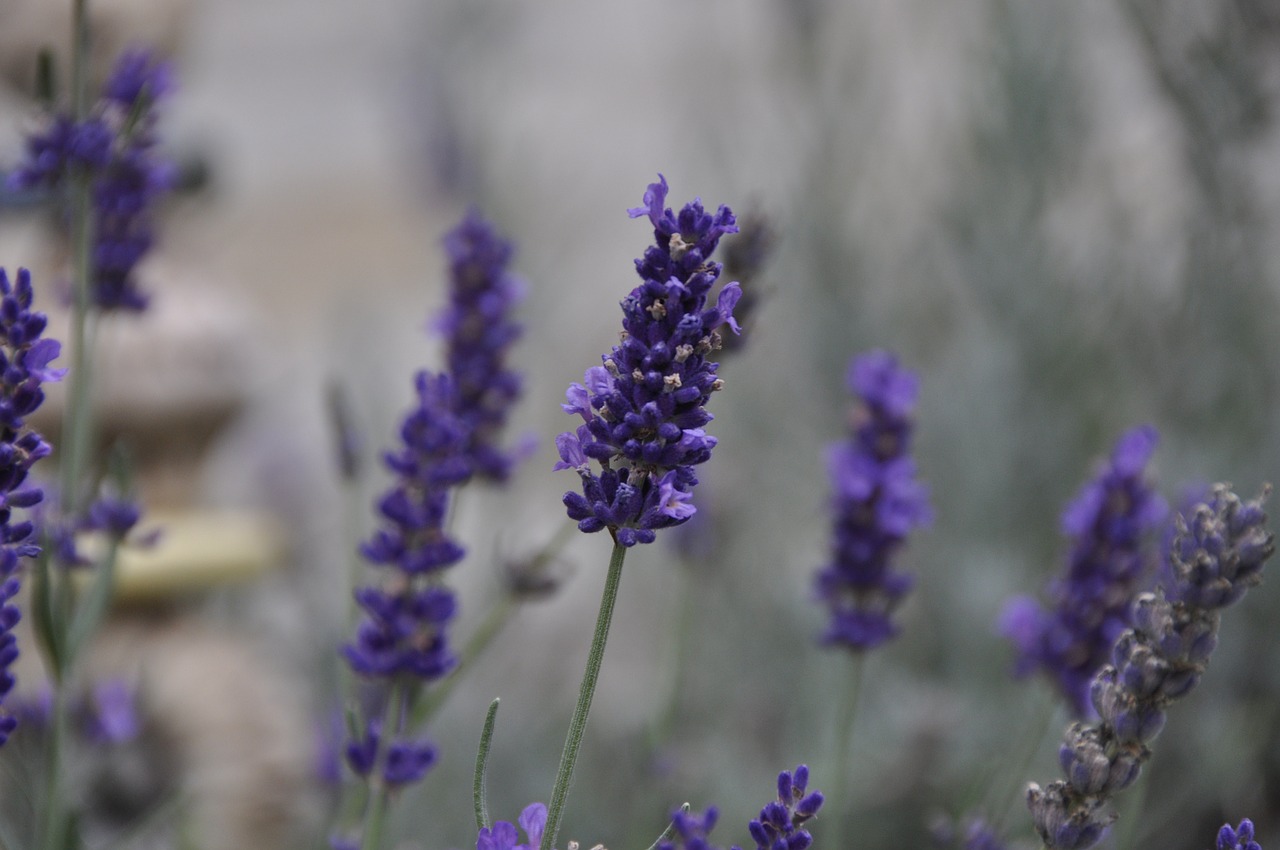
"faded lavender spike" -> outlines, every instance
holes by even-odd
[[[1014,674],[1023,677],[1039,670],[1049,676],[1076,716],[1083,718],[1089,713],[1090,682],[1107,660],[1116,639],[1128,625],[1132,598],[1152,571],[1157,557],[1152,541],[1167,515],[1167,506],[1153,486],[1145,470],[1159,438],[1154,428],[1144,424],[1122,435],[1096,477],[1084,486],[1062,514],[1062,529],[1071,544],[1065,574],[1048,587],[1049,609],[1027,596],[1011,600],[1001,617],[1001,631],[1015,642],[1018,654]]]
[[[17,682],[10,668],[20,653],[13,630],[21,616],[13,601],[20,589],[19,567],[21,559],[39,554],[32,521],[16,521],[12,511],[36,506],[44,499],[42,490],[26,482],[32,466],[52,451],[39,434],[27,427],[25,421],[44,400],[43,383],[61,380],[67,370],[49,367],[60,354],[60,342],[42,337],[47,322],[45,314],[31,310],[33,295],[30,273],[20,268],[12,284],[5,269],[0,266],[0,747],[17,726],[17,719],[7,712],[4,704]]]
[[[1143,593],[1133,602],[1132,628],[1121,634],[1113,647],[1111,663],[1100,669],[1091,686],[1091,700],[1100,720],[1094,724],[1071,723],[1060,750],[1060,762],[1066,778],[1042,787],[1030,784],[1026,798],[1035,827],[1048,848],[1083,850],[1097,843],[1116,816],[1106,806],[1112,796],[1133,783],[1150,754],[1149,745],[1164,726],[1166,707],[1195,688],[1216,645],[1220,610],[1238,601],[1247,589],[1261,582],[1261,567],[1274,551],[1274,536],[1263,528],[1266,518],[1260,499],[1244,503],[1225,485],[1214,486],[1210,500],[1195,507],[1188,520],[1178,516],[1178,534],[1171,551],[1176,582],[1169,592]]]
[[[511,454],[497,444],[509,412],[521,391],[521,376],[506,365],[506,356],[512,344],[520,337],[522,329],[509,315],[522,293],[522,284],[507,270],[514,250],[476,210],[471,210],[461,223],[445,236],[444,242],[450,265],[450,304],[437,322],[447,340],[446,362],[455,387],[458,416],[469,426],[469,436],[464,455],[476,476],[502,482],[509,476],[513,462]]]
[[[598,365],[587,370],[583,384],[572,384],[562,409],[583,419],[575,431],[560,434],[556,440],[561,459],[554,469],[576,469],[582,480],[582,493],[569,492],[563,497],[568,514],[585,533],[608,529],[620,546],[653,542],[656,530],[681,524],[696,512],[691,500],[696,478],[694,467],[708,460],[717,441],[702,429],[713,417],[704,409],[712,392],[721,388],[716,363],[707,358],[720,346],[719,326],[739,330],[732,312],[742,290],[734,283],[722,287],[715,306],[707,306],[707,296],[722,268],[710,259],[722,235],[738,231],[732,211],[722,205],[713,215],[696,199],[675,213],[665,205],[668,186],[660,174],[660,182],[649,185],[643,206],[628,211],[632,217],[648,216],[656,241],[635,264],[642,281],[622,302],[623,322],[622,340]]]
[[[154,242],[153,218],[156,202],[174,186],[174,172],[170,164],[156,154],[155,106],[159,98],[174,89],[171,67],[142,50],[124,53],[110,76],[91,115],[78,123],[66,115],[54,115],[43,130],[27,138],[27,158],[9,177],[9,186],[16,190],[45,189],[65,200],[73,177],[82,175],[90,181],[93,212],[93,232],[91,293],[94,304],[102,310],[144,310],[149,298],[139,290],[135,270]]]
[[[918,387],[917,375],[900,366],[895,356],[884,350],[875,350],[852,359],[848,377],[849,389],[862,400],[849,440],[832,445],[827,456],[834,494],[834,528],[831,561],[818,572],[815,583],[818,597],[830,608],[831,620],[822,642],[862,652],[885,643],[898,632],[891,615],[912,584],[911,576],[893,571],[892,559],[912,529],[930,523],[932,516],[927,489],[918,480],[910,449]]]

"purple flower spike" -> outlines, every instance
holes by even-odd
[[[46,315],[31,310],[33,295],[30,273],[20,268],[12,283],[5,269],[0,266],[0,747],[17,726],[17,719],[6,712],[4,703],[17,682],[10,668],[20,655],[13,630],[20,618],[20,611],[12,601],[20,590],[19,570],[21,559],[39,554],[39,546],[35,543],[34,526],[30,521],[15,521],[14,510],[37,507],[43,498],[43,491],[26,483],[32,466],[52,451],[39,435],[25,426],[25,421],[45,399],[41,384],[60,379],[66,370],[50,368],[49,363],[59,355],[58,342],[40,338],[47,324]]]
[[[474,474],[498,482],[507,480],[513,463],[513,456],[497,445],[510,409],[521,393],[521,375],[505,366],[506,355],[523,330],[508,315],[522,294],[523,286],[507,269],[513,252],[512,244],[499,237],[494,228],[473,209],[455,229],[446,235],[444,242],[450,265],[450,305],[436,322],[447,338],[446,362],[457,391],[457,414],[470,430],[464,456]]]
[[[37,188],[51,191],[65,202],[74,177],[79,174],[89,179],[93,211],[93,234],[91,292],[94,304],[102,310],[145,310],[149,298],[139,290],[135,270],[154,242],[153,219],[155,205],[174,185],[174,169],[156,153],[155,106],[159,98],[174,88],[171,67],[136,49],[121,56],[92,113],[79,123],[66,115],[53,115],[45,128],[26,139],[27,160],[9,176],[11,188],[22,190]]]
[[[1050,850],[1085,850],[1098,842],[1115,818],[1105,805],[1114,794],[1133,784],[1150,753],[1149,745],[1163,728],[1168,705],[1190,692],[1200,679],[1216,642],[1220,610],[1238,600],[1248,588],[1260,583],[1262,565],[1274,551],[1274,536],[1265,530],[1261,499],[1243,503],[1226,485],[1216,485],[1208,501],[1195,507],[1189,520],[1178,516],[1176,537],[1171,547],[1175,584],[1167,598],[1163,592],[1141,594],[1132,602],[1132,626],[1117,637],[1109,661],[1095,676],[1088,692],[1100,720],[1091,724],[1076,722],[1068,727],[1058,756],[1066,779],[1028,787],[1027,802],[1037,832]],[[1238,833],[1227,826],[1219,833],[1218,850],[1254,850],[1252,824],[1245,820]]]
[[[1071,542],[1066,574],[1050,586],[1051,609],[1047,610],[1028,597],[1019,597],[1008,604],[1001,618],[1001,632],[1013,641],[1019,653],[1014,672],[1021,677],[1040,670],[1051,678],[1077,717],[1088,715],[1090,681],[1107,660],[1116,639],[1129,624],[1130,601],[1154,566],[1155,554],[1150,545],[1167,514],[1167,505],[1154,489],[1145,471],[1158,439],[1153,427],[1140,425],[1120,437],[1098,475],[1083,488],[1062,514],[1062,530]]]
[[[759,850],[805,850],[812,844],[812,836],[803,827],[805,823],[816,815],[824,801],[820,791],[807,792],[808,767],[800,764],[794,772],[783,772],[779,775],[777,785],[779,796],[777,800],[768,804],[761,810],[759,818],[750,822],[748,829]]]
[[[876,350],[853,359],[848,374],[849,388],[863,400],[849,441],[831,446],[827,463],[834,492],[835,520],[831,562],[816,575],[817,596],[830,608],[831,620],[822,640],[825,645],[840,645],[859,652],[877,647],[898,634],[890,616],[912,585],[912,577],[892,571],[892,559],[911,531],[932,521],[927,488],[917,480],[914,462],[909,455],[918,385],[917,375],[901,367],[888,351]]]
[[[562,408],[585,423],[556,438],[561,458],[555,469],[576,468],[582,480],[582,493],[565,493],[566,511],[584,533],[607,529],[622,546],[653,542],[656,530],[682,524],[696,511],[691,501],[695,466],[708,460],[717,441],[701,429],[712,417],[704,408],[712,393],[723,386],[716,374],[719,365],[706,358],[721,346],[720,326],[738,330],[732,312],[741,292],[731,284],[722,289],[715,306],[707,307],[708,295],[722,268],[710,259],[722,235],[738,231],[731,210],[722,206],[712,215],[695,199],[677,213],[665,207],[668,186],[663,176],[647,188],[643,206],[628,211],[632,217],[649,217],[657,241],[635,265],[642,282],[623,301],[623,339],[598,365],[587,370],[583,383],[570,386]],[[589,459],[599,463],[599,472],[591,470]]]

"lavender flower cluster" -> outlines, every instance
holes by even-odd
[[[384,455],[384,461],[397,480],[376,505],[384,524],[359,550],[369,562],[390,571],[387,582],[358,589],[355,597],[365,616],[344,652],[350,667],[363,677],[383,684],[382,703],[372,711],[359,736],[346,745],[347,762],[358,776],[367,777],[381,764],[381,780],[394,787],[418,781],[435,761],[435,748],[426,740],[412,740],[402,720],[395,720],[395,729],[384,729],[380,718],[389,712],[402,719],[417,687],[444,678],[458,663],[446,631],[458,608],[452,590],[440,583],[441,573],[464,558],[465,549],[447,533],[446,522],[452,491],[475,475],[505,478],[512,460],[496,446],[498,432],[519,390],[519,378],[503,366],[502,356],[520,332],[508,315],[518,291],[507,269],[512,249],[474,211],[445,240],[452,273],[451,304],[440,323],[447,333],[449,373],[419,372],[414,379],[418,401],[400,426],[401,447]]]
[[[717,441],[702,429],[713,417],[704,408],[712,393],[724,384],[716,376],[718,366],[707,357],[720,346],[719,327],[727,323],[735,332],[739,329],[732,312],[742,292],[735,283],[723,286],[714,307],[707,308],[708,295],[722,268],[710,259],[722,235],[738,232],[733,213],[724,205],[711,215],[697,198],[676,214],[665,205],[668,187],[663,175],[644,194],[644,206],[628,210],[632,217],[647,216],[654,228],[655,242],[635,264],[642,282],[622,301],[623,329],[620,343],[602,358],[603,365],[587,369],[583,384],[572,383],[562,409],[583,419],[576,431],[561,433],[556,440],[561,459],[554,469],[576,469],[582,480],[582,493],[569,491],[563,498],[569,515],[585,533],[608,529],[618,544],[627,547],[655,540],[655,530],[681,524],[696,512],[690,498],[697,480],[693,467],[708,460]],[[600,465],[599,473],[592,470],[590,460]]]
[[[61,353],[58,341],[41,337],[48,322],[44,314],[31,310],[33,295],[30,273],[20,268],[12,283],[5,269],[0,266],[0,745],[4,744],[16,726],[15,718],[4,712],[4,701],[16,683],[10,668],[19,653],[13,630],[21,614],[12,601],[20,589],[19,568],[21,559],[39,554],[33,522],[16,520],[12,511],[38,505],[44,497],[40,488],[31,485],[27,479],[33,465],[52,451],[49,445],[34,431],[26,426],[26,420],[44,401],[43,383],[61,380],[66,370],[49,366]]]
[[[915,463],[910,454],[913,420],[919,384],[916,375],[900,366],[894,354],[879,349],[854,358],[848,373],[848,388],[862,399],[862,406],[856,413],[850,441],[832,445],[827,460],[834,493],[835,515],[831,562],[818,572],[815,583],[818,596],[829,609],[832,617],[822,643],[863,651],[879,646],[898,633],[890,615],[913,584],[911,576],[893,571],[892,559],[912,529],[928,524],[933,517],[927,489],[917,480]]]
[[[1038,670],[1048,674],[1078,718],[1089,714],[1091,680],[1108,658],[1117,637],[1129,626],[1130,601],[1154,566],[1153,538],[1169,512],[1145,471],[1158,439],[1155,429],[1144,425],[1122,434],[1098,475],[1083,488],[1062,514],[1062,530],[1071,542],[1066,575],[1048,587],[1052,610],[1045,610],[1036,600],[1022,596],[1010,602],[1002,616],[1001,630],[1016,643],[1018,655],[1014,673],[1022,677]]]
[[[1160,592],[1140,594],[1133,603],[1133,627],[1120,635],[1113,648],[1111,663],[1103,667],[1093,680],[1090,699],[1101,720],[1091,724],[1076,722],[1069,726],[1059,756],[1066,779],[1028,788],[1027,800],[1036,829],[1048,848],[1082,850],[1097,843],[1114,817],[1105,806],[1111,796],[1133,784],[1150,753],[1149,745],[1164,727],[1166,706],[1189,693],[1197,685],[1216,645],[1220,610],[1239,600],[1247,590],[1260,582],[1262,567],[1274,551],[1274,536],[1263,528],[1266,518],[1260,499],[1243,503],[1226,485],[1216,485],[1209,501],[1196,506],[1189,519],[1178,518],[1178,532],[1172,552],[1176,583],[1167,596]]]
[[[157,152],[155,103],[175,88],[171,68],[145,51],[129,51],[119,59],[92,114],[78,122],[65,113],[53,116],[44,130],[27,137],[27,160],[9,176],[11,190],[46,190],[67,201],[72,181],[83,178],[90,182],[93,208],[93,232],[91,294],[93,303],[103,310],[145,310],[149,298],[139,289],[135,268],[154,243],[153,212],[157,199],[173,188],[174,170]]]

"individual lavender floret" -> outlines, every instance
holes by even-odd
[[[741,326],[742,333],[724,337],[722,359],[730,353],[739,351],[750,337],[756,314],[762,295],[757,278],[772,256],[776,242],[776,235],[768,220],[761,214],[748,213],[740,222],[740,233],[733,239],[728,241],[725,248],[724,270],[726,275],[738,282],[742,289],[742,295],[734,309],[735,317]]]
[[[1088,715],[1090,681],[1108,658],[1116,638],[1128,625],[1131,599],[1152,570],[1156,556],[1151,542],[1168,513],[1166,503],[1155,491],[1145,470],[1158,439],[1155,429],[1144,424],[1119,437],[1106,464],[1063,511],[1062,530],[1071,542],[1066,574],[1049,586],[1050,611],[1026,596],[1011,601],[1002,615],[1002,631],[1016,643],[1018,652],[1015,675],[1024,676],[1040,670],[1050,677],[1078,718]]]
[[[520,843],[515,825],[505,821],[495,822],[493,826],[481,828],[477,836],[476,850],[537,850],[541,842],[547,819],[547,807],[542,803],[536,802],[526,806],[517,820],[526,837],[526,842]]]
[[[618,544],[626,547],[654,541],[656,529],[679,525],[695,512],[690,498],[697,480],[693,467],[708,460],[717,441],[702,429],[713,417],[704,408],[712,392],[721,388],[716,363],[706,358],[721,345],[717,329],[726,322],[735,332],[739,329],[732,310],[742,292],[735,283],[721,288],[715,307],[707,307],[707,297],[722,268],[710,259],[722,235],[738,231],[731,211],[722,205],[715,214],[708,213],[697,198],[676,214],[664,206],[668,189],[664,176],[649,186],[642,207],[629,210],[631,217],[647,216],[654,227],[655,242],[635,264],[642,282],[622,301],[623,329],[620,343],[568,391],[564,411],[582,416],[583,424],[556,437],[561,459],[555,469],[576,468],[582,480],[583,493],[567,492],[563,498],[569,515],[585,533],[609,529]],[[600,472],[592,471],[590,460],[599,464]]]
[[[1254,825],[1250,819],[1244,818],[1236,829],[1232,829],[1229,823],[1222,826],[1217,836],[1216,850],[1262,850],[1259,844],[1255,839]]]
[[[1091,700],[1100,720],[1094,724],[1073,723],[1068,727],[1059,757],[1066,778],[1044,787],[1031,784],[1026,797],[1036,829],[1048,848],[1082,850],[1095,844],[1115,817],[1105,806],[1112,795],[1133,784],[1150,753],[1148,746],[1164,726],[1166,706],[1195,688],[1216,645],[1220,609],[1235,603],[1246,590],[1260,582],[1262,566],[1274,551],[1273,535],[1263,528],[1266,519],[1260,499],[1244,503],[1225,485],[1216,485],[1208,502],[1197,506],[1188,521],[1178,517],[1178,535],[1172,550],[1176,583],[1167,596],[1161,592],[1139,594],[1133,605],[1132,628],[1121,634],[1112,650],[1112,661],[1097,673],[1091,687]]]
[[[154,106],[158,98],[174,88],[169,64],[154,60],[146,51],[132,51],[121,56],[92,114],[79,123],[66,115],[54,115],[44,130],[27,138],[27,160],[9,176],[10,187],[17,190],[44,189],[58,193],[65,205],[72,179],[80,174],[90,181],[93,216],[92,277],[90,282],[92,301],[100,308],[140,311],[146,307],[148,299],[138,288],[134,270],[154,242],[152,216],[156,201],[173,187],[174,172],[170,164],[157,155]]]
[[[832,619],[822,640],[825,645],[843,645],[857,652],[875,648],[898,633],[890,615],[913,584],[911,576],[892,571],[892,559],[912,529],[928,524],[933,517],[926,487],[917,480],[915,464],[909,453],[919,381],[916,374],[900,366],[893,354],[879,349],[853,358],[848,374],[849,389],[863,400],[849,440],[831,446],[827,460],[833,488],[835,516],[831,561],[816,575],[817,596],[830,608]]]
[[[512,245],[504,239],[473,209],[456,228],[446,235],[444,242],[450,265],[450,304],[438,321],[447,339],[446,363],[457,391],[457,414],[469,427],[470,435],[465,455],[477,476],[503,482],[509,475],[513,461],[511,454],[500,448],[497,441],[511,407],[521,393],[521,377],[504,363],[510,346],[521,336],[522,328],[509,316],[523,289],[518,279],[507,270],[513,252]]]
[[[16,728],[16,719],[5,712],[4,702],[16,683],[10,668],[19,653],[13,630],[21,615],[12,601],[19,591],[19,559],[37,555],[40,549],[34,541],[34,524],[29,521],[15,521],[12,510],[36,506],[43,498],[42,490],[26,483],[32,466],[52,451],[39,435],[25,426],[26,417],[35,411],[44,399],[42,383],[60,380],[67,370],[51,368],[49,364],[60,355],[60,344],[54,340],[41,338],[47,323],[45,315],[31,310],[33,295],[29,271],[20,268],[12,284],[5,269],[0,266],[0,746]]]

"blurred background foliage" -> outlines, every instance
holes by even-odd
[[[937,815],[986,814],[1028,844],[1023,785],[1054,779],[1061,712],[1045,723],[1046,686],[1009,680],[1011,652],[994,625],[1009,595],[1036,592],[1063,566],[1058,514],[1122,431],[1142,421],[1158,427],[1157,480],[1172,503],[1187,484],[1228,479],[1246,496],[1274,477],[1280,445],[1277,283],[1280,279],[1280,11],[1271,0],[1065,2],[887,0],[612,4],[494,0],[190,3],[175,49],[184,89],[174,102],[173,151],[208,164],[210,188],[172,206],[162,252],[179,275],[195,269],[255,309],[272,352],[249,376],[250,408],[218,445],[203,482],[208,501],[256,505],[291,524],[291,561],[263,584],[215,599],[205,614],[245,630],[320,712],[325,696],[307,682],[339,631],[344,602],[333,591],[350,558],[349,505],[367,529],[369,498],[386,484],[372,461],[410,400],[409,375],[440,358],[423,322],[442,305],[439,235],[473,202],[519,244],[517,268],[529,283],[518,359],[529,369],[516,429],[536,433],[538,448],[509,490],[466,492],[457,524],[473,555],[459,570],[466,633],[497,589],[501,561],[550,539],[564,521],[559,498],[573,476],[550,473],[563,389],[611,345],[648,229],[624,215],[661,170],[677,204],[692,196],[765,215],[779,238],[754,335],[722,372],[728,386],[711,404],[720,445],[700,488],[699,508],[716,517],[714,546],[690,563],[662,540],[628,558],[617,621],[563,834],[590,845],[647,846],[676,804],[721,805],[720,841],[740,841],[778,771],[808,761],[820,789],[848,659],[815,648],[822,621],[808,584],[829,545],[824,446],[842,434],[850,406],[842,379],[851,354],[886,346],[923,375],[917,454],[938,518],[904,553],[919,585],[903,609],[904,637],[868,659],[856,736],[849,835],[829,813],[813,829],[820,846],[920,846]],[[567,548],[571,579],[554,601],[521,612],[435,722],[445,761],[397,812],[398,830],[427,847],[471,846],[470,773],[485,704],[503,697],[489,780],[495,816],[509,818],[549,792],[607,560],[607,540],[595,535]],[[1222,644],[1201,690],[1175,710],[1157,745],[1141,813],[1120,808],[1138,847],[1208,847],[1221,823],[1253,817],[1263,846],[1280,834],[1280,676],[1274,580],[1225,617]],[[348,389],[371,456],[359,493],[343,498],[330,455],[324,388],[334,380]],[[22,253],[41,238],[35,224],[14,213],[0,219],[6,265],[39,264]],[[24,107],[17,96],[4,104],[0,162],[13,160]]]

